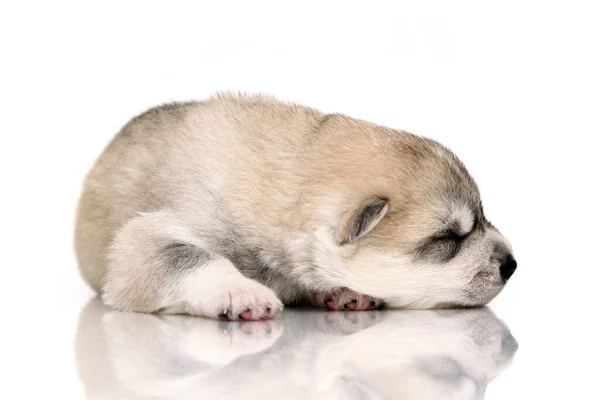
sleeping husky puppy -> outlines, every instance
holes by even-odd
[[[270,97],[220,94],[206,101],[164,105],[148,111],[131,120],[105,149],[87,176],[78,208],[74,245],[82,277],[101,295],[106,304],[117,309],[142,312],[182,313],[222,319],[268,319],[279,313],[284,304],[310,303],[332,309],[361,310],[386,306],[394,308],[434,308],[484,305],[498,294],[517,267],[509,243],[485,218],[477,186],[461,162],[450,151],[435,141],[337,114],[325,114],[310,108],[281,102]]]

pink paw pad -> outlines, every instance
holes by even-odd
[[[382,300],[347,289],[340,289],[329,292],[320,292],[313,295],[310,302],[315,306],[320,307],[324,306],[331,310],[342,311],[353,311],[372,310],[382,306]]]
[[[218,319],[229,320],[254,321],[270,319],[274,317],[273,311],[271,307],[266,307],[263,311],[259,310],[247,309],[241,312],[236,316],[229,310],[218,315]]]

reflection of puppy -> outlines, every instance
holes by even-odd
[[[208,101],[168,105],[152,109],[129,122],[106,149],[88,175],[80,201],[74,242],[82,275],[93,288],[102,292],[105,303],[122,310],[149,312],[184,313],[230,319],[263,319],[272,317],[286,304],[311,300],[333,309],[371,309],[384,302],[391,307],[422,308],[483,305],[497,295],[517,267],[508,242],[485,218],[477,186],[459,159],[437,142],[336,114],[326,115],[306,107],[281,103],[269,97],[220,95]]]
[[[247,322],[222,322],[178,316],[161,316],[113,311],[104,307],[96,298],[82,311],[76,345],[78,368],[89,398],[158,398],[185,399],[190,398],[337,399],[481,399],[487,385],[509,362],[517,348],[516,342],[506,327],[489,309],[428,311],[336,313],[300,310],[289,310],[279,319],[256,324]]]
[[[168,397],[195,383],[202,376],[229,364],[239,357],[260,352],[270,347],[282,334],[282,325],[274,321],[264,321],[248,323],[220,321],[179,316],[116,312],[105,307],[99,299],[95,297],[82,312],[76,342],[76,348],[79,372],[88,390],[88,398],[134,398],[151,395]],[[99,356],[91,356],[95,351]]]
[[[356,354],[356,363],[360,360],[370,360],[370,365],[363,368],[360,374],[354,374],[349,381],[354,391],[376,393],[375,399],[455,399],[459,400],[482,399],[488,382],[498,375],[511,359],[519,346],[504,324],[497,319],[489,309],[477,310],[411,311],[389,314],[386,322],[401,326],[400,332],[380,341],[381,345]],[[378,363],[385,353],[396,365],[390,368],[378,368]],[[385,325],[382,324],[369,333],[373,334]],[[358,396],[355,398],[372,398]]]

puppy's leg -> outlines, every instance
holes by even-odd
[[[120,310],[143,312],[161,312],[177,314],[189,314],[215,318],[238,320],[252,320],[272,318],[282,309],[282,304],[272,290],[253,280],[244,277],[229,260],[213,252],[170,212],[143,213],[128,222],[116,233],[107,258],[107,270],[103,287],[103,299],[106,304]]]

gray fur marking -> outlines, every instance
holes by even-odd
[[[173,243],[163,248],[162,254],[165,259],[165,263],[169,271],[184,272],[196,267],[196,266],[207,263],[212,257],[209,253],[193,245],[182,243]]]

